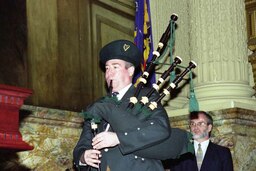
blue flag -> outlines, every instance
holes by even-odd
[[[134,38],[134,42],[141,51],[143,55],[143,60],[141,64],[140,71],[136,72],[134,78],[133,83],[136,83],[138,79],[146,69],[147,65],[152,59],[153,53],[152,55],[153,50],[153,46],[152,31],[151,24],[150,7],[149,0],[135,0],[136,5],[135,24]],[[148,79],[148,85],[152,85],[155,81],[155,73],[156,72],[152,71]]]

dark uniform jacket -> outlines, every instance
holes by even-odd
[[[170,126],[167,114],[163,107],[161,105],[153,111],[151,116],[147,119],[143,125],[135,127],[132,126],[126,130],[118,131],[120,130],[111,130],[117,133],[120,143],[119,145],[108,149],[108,151],[102,150],[101,164],[100,165],[101,171],[107,171],[105,170],[114,171],[164,171],[162,164],[160,160],[146,158],[145,156],[143,157],[134,154],[136,151],[145,149],[166,139],[169,135]],[[79,167],[79,160],[84,151],[92,148],[91,143],[92,136],[91,132],[90,123],[87,121],[85,121],[81,135],[79,140],[73,152],[74,160],[76,167],[82,170],[90,167]],[[122,99],[122,102],[120,107],[126,109],[129,102],[129,98],[133,96],[136,89],[132,86],[126,93]],[[98,127],[102,131],[105,124],[106,124],[103,120]],[[145,95],[149,90],[142,89],[140,93]],[[129,119],[121,122],[129,123]],[[155,94],[152,96],[153,100],[156,96]],[[116,113],[117,115],[120,113]]]
[[[200,171],[233,171],[233,168],[232,157],[229,149],[225,147],[210,142],[206,151]],[[171,160],[170,165],[171,171],[198,171],[198,169],[195,155],[191,154],[192,153],[188,153],[184,155],[179,159],[173,160]]]

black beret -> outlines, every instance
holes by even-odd
[[[102,48],[99,55],[100,57],[100,62],[105,65],[105,64],[108,60],[115,59],[120,59],[131,63],[136,67],[138,67],[140,64],[142,60],[142,56],[140,51],[134,43],[130,41],[126,40],[116,40],[109,43]]]

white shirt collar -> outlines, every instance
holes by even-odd
[[[118,92],[117,99],[120,100],[121,100],[124,95],[128,90],[131,86],[133,84],[131,83],[119,91]]]
[[[204,158],[206,151],[210,141],[210,139],[209,139],[207,140],[206,140],[200,143],[201,145],[201,146],[203,153],[203,158]],[[195,140],[194,139],[194,144],[195,154],[196,154],[198,147],[199,142]]]

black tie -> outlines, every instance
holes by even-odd
[[[118,97],[116,96],[120,93],[116,92],[112,92],[112,97]]]

